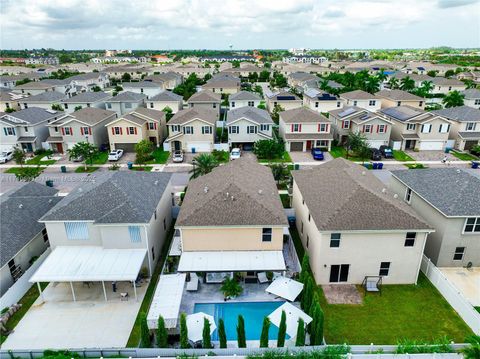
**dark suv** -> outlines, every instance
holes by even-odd
[[[382,156],[381,157],[381,153],[378,149],[374,148],[371,148],[371,160],[377,161],[381,160]]]
[[[383,146],[380,146],[379,150],[384,158],[393,158],[393,151],[391,147],[385,145],[381,145]]]

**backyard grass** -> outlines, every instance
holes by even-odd
[[[405,164],[404,166],[408,167],[410,169],[424,169],[428,168],[428,167],[420,163],[415,163],[413,164]]]
[[[12,167],[5,171],[5,173],[15,174],[19,173],[22,169],[22,167]],[[36,168],[40,174],[46,167],[36,167]]]
[[[282,204],[284,208],[291,208],[290,203],[290,196],[287,194],[280,194],[280,199],[281,197]]]
[[[258,161],[261,163],[288,163],[292,162],[292,160],[288,152],[286,151],[285,150],[281,157],[270,159],[259,159]]]
[[[76,168],[74,172],[77,173],[91,173],[96,171],[100,168],[99,167],[91,166],[87,166],[86,171],[84,166],[80,166]]]
[[[35,283],[26,293],[20,300],[18,303],[22,305],[20,309],[12,315],[12,316],[9,320],[5,325],[8,331],[12,331],[20,321],[30,308],[39,296],[39,292]],[[6,340],[7,336],[2,334],[0,337],[0,345]],[[42,291],[47,287],[48,283],[41,283]]]
[[[480,306],[475,306],[477,307],[474,307],[476,311],[480,313]]]
[[[358,157],[355,155],[350,153],[347,158],[347,151],[344,147],[340,146],[332,146],[330,153],[332,157],[337,158],[341,157],[348,159],[348,160],[357,162],[361,161],[365,161],[365,159]]]
[[[289,231],[293,241],[297,255],[300,261],[302,261],[305,251],[302,243],[297,230],[296,226],[289,226]]]
[[[478,160],[478,158],[468,153],[454,151],[450,151],[451,154],[455,157],[463,161],[467,161]]]
[[[148,172],[152,171],[153,167],[154,166],[134,166],[130,169],[133,171],[141,171]]]
[[[393,156],[395,160],[400,161],[414,161],[414,159],[404,152],[399,150],[393,150]]]
[[[420,274],[417,285],[383,285],[381,294],[366,294],[362,305],[328,305],[320,286],[319,290],[321,306],[325,313],[325,337],[328,344],[345,343],[352,345],[369,343],[380,344],[396,344],[399,340],[408,339],[418,341],[431,341],[444,337],[457,343],[464,342],[465,338],[473,333],[470,329],[424,275]]]
[[[25,163],[29,165],[50,165],[55,163],[57,161],[52,159],[47,159],[43,161],[41,161],[42,158],[46,158],[45,154],[41,154],[36,156],[31,159],[26,161]]]
[[[141,335],[140,320],[140,313],[144,313],[147,314],[152,301],[158,279],[159,275],[160,275],[170,247],[170,244],[173,238],[175,221],[173,220],[168,232],[156,267],[155,268],[141,305],[127,343],[126,346],[128,348],[138,347],[140,342]]]
[[[170,153],[169,151],[164,151],[163,149],[157,148],[152,152],[153,159],[147,162],[149,164],[165,164],[167,161],[169,157]]]

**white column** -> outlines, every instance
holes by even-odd
[[[44,300],[44,296],[42,291],[41,286],[39,282],[37,282],[37,287],[39,291],[39,293],[42,299],[43,302]]]
[[[107,296],[105,286],[104,281],[102,281],[102,285],[104,294],[105,301],[107,301]]]
[[[135,300],[138,301],[136,288],[135,281],[132,281],[133,286],[134,290]]]
[[[72,282],[70,282],[71,292],[72,290],[73,301],[76,302],[76,298]]]

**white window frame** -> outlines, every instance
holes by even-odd
[[[171,126],[172,132],[180,132],[180,125],[173,125]]]
[[[193,126],[185,126],[184,125],[183,130],[184,135],[192,135],[194,133]]]
[[[439,133],[448,133],[450,128],[450,124],[448,124],[442,123],[444,124],[440,124],[439,129]],[[443,129],[446,128],[446,130]]]
[[[378,128],[378,133],[385,133],[386,131],[385,129],[386,125],[382,124],[380,124]]]
[[[465,220],[462,234],[478,234],[480,233],[480,229],[479,231],[476,231],[475,227],[480,226],[480,217],[466,217]],[[469,226],[473,226],[472,229],[472,231],[466,231],[466,229],[467,225]],[[470,220],[474,219],[472,220],[474,220],[473,224],[467,224],[468,222]]]
[[[128,226],[130,241],[132,243],[141,243],[142,240],[141,239],[140,226]]]
[[[130,126],[128,127],[127,128],[127,134],[130,135],[135,135],[135,127],[131,126]]]
[[[120,127],[116,126],[115,128],[114,126],[114,133],[115,135],[119,135],[121,134]],[[65,134],[67,134],[66,131]]]
[[[247,128],[247,134],[256,134],[258,131],[258,126],[254,125],[248,125]]]
[[[326,132],[327,130],[327,124],[325,123],[320,123],[320,132]]]
[[[66,221],[68,222],[64,222],[64,226],[67,239],[70,240],[87,240],[89,239],[89,235],[87,222],[70,222]]]
[[[370,124],[366,124],[364,128],[364,133],[372,133],[372,125]]]
[[[293,132],[300,132],[300,124],[293,124],[292,131]]]
[[[369,106],[375,106],[376,104],[376,100],[369,100]]]
[[[475,131],[476,127],[476,123],[474,122],[467,122],[465,128],[466,131]]]
[[[229,126],[229,133],[232,134],[238,134],[239,132],[239,126]]]
[[[411,203],[412,195],[413,192],[411,188],[407,187],[405,193],[404,200],[408,203],[410,204]]]
[[[415,131],[416,129],[416,124],[410,123],[408,123],[407,126],[407,131]]]
[[[421,128],[421,133],[431,133],[432,129],[432,124],[423,124]],[[428,131],[425,131],[426,128],[428,128]]]
[[[202,134],[212,134],[212,127],[210,126],[202,126]]]
[[[71,127],[64,127],[64,131],[65,135],[71,135],[70,128]]]
[[[265,124],[261,124],[260,129],[262,131],[269,131],[269,125]]]
[[[350,120],[344,120],[343,123],[344,126],[343,129],[350,129]]]

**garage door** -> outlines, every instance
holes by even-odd
[[[375,148],[378,149],[379,147],[383,145],[387,145],[387,141],[379,140],[368,140],[367,142],[371,148]]]
[[[190,152],[210,152],[212,147],[210,143],[208,142],[189,142],[191,143],[187,143],[187,151]]]
[[[131,143],[115,143],[115,149],[121,149],[125,151],[126,152],[135,152],[135,144]]]
[[[423,141],[420,143],[419,150],[442,150],[444,146],[444,142],[442,141]]]
[[[290,145],[290,151],[303,151],[303,142],[291,142]]]

